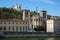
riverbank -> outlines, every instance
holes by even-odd
[[[22,36],[23,37],[19,36],[21,37],[10,37],[0,38],[0,40],[60,40],[60,37],[48,37],[43,36],[41,37],[42,36],[38,37],[33,36],[35,37],[29,37],[31,36],[26,37]]]
[[[0,37],[1,38],[37,38],[35,37],[40,38],[42,37],[47,38],[54,38],[52,37],[56,38],[54,37],[60,38],[60,36],[16,36],[12,37],[14,36],[8,36],[10,37],[2,36],[4,37]]]
[[[49,34],[38,34],[36,35],[8,35],[0,36],[1,37],[60,37],[60,35],[51,34],[47,35]]]
[[[0,36],[3,37],[40,37],[41,36],[45,37],[49,37],[52,36],[50,37],[60,36],[60,35],[52,33],[40,32],[4,32],[2,35],[2,32]]]

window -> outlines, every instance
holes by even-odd
[[[15,22],[11,23],[14,24],[14,23]]]
[[[6,24],[6,22],[3,23]]]
[[[25,27],[25,28],[27,32],[27,27]]]
[[[34,19],[34,21],[38,21],[38,19]]]
[[[8,29],[10,30],[10,25]]]
[[[27,25],[27,22],[26,23]]]
[[[34,24],[33,26],[32,24],[32,30],[33,28]]]
[[[22,30],[21,26],[20,29],[21,30]]]
[[[1,23],[2,25],[2,22]]]
[[[0,30],[2,30],[2,27],[0,27]]]
[[[10,25],[10,22],[9,23]]]
[[[21,25],[21,22],[20,23]]]
[[[23,22],[23,24],[24,24],[24,23]]]
[[[35,18],[34,21],[36,20]]]
[[[39,20],[40,22],[40,19]]]
[[[16,30],[18,30],[18,27],[16,27]]]
[[[6,30],[6,27],[4,27],[4,30]]]
[[[26,16],[24,17],[28,17],[28,12],[26,10],[25,14]]]
[[[18,24],[17,22],[16,24]]]
[[[12,30],[14,30],[14,27],[12,27]]]
[[[24,26],[23,29],[24,31]]]

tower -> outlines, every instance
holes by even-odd
[[[46,29],[46,25],[47,17],[47,11],[45,10],[43,10],[40,12],[41,22],[44,27]],[[46,31],[46,30],[45,30],[45,31]]]
[[[30,20],[30,10],[23,10],[23,20]]]
[[[44,19],[48,18],[47,17],[47,11],[43,10],[40,12],[40,16]]]
[[[27,20],[29,23],[29,27],[28,27],[30,31],[31,27],[30,16],[30,10],[26,10],[28,9],[24,10],[23,11],[23,20]]]

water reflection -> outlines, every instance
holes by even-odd
[[[0,40],[60,40],[60,37],[17,37],[15,38],[0,38]]]
[[[60,40],[60,37],[55,37],[54,40]]]
[[[48,38],[45,40],[54,40],[54,38]]]

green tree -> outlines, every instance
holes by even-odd
[[[51,15],[47,15],[47,19],[50,19]]]
[[[2,7],[4,8],[0,8],[0,19],[22,19],[22,11],[18,11],[13,9]]]
[[[36,31],[45,31],[45,27],[41,25],[38,26],[33,29]]]

